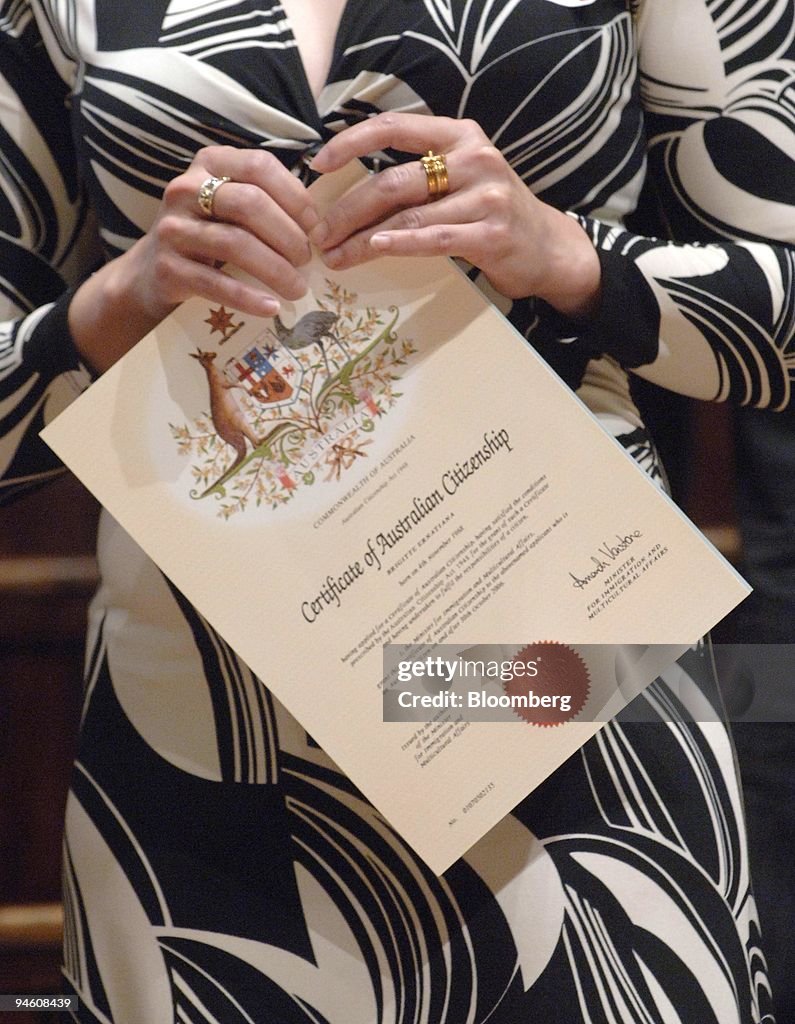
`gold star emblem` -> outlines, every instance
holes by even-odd
[[[210,316],[203,321],[209,324],[211,329],[211,335],[217,332],[222,335],[221,345],[233,335],[243,326],[242,322],[235,324],[233,321],[233,314],[226,310],[224,306],[220,306],[219,308],[210,310]]]

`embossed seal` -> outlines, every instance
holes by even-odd
[[[517,715],[530,724],[541,726],[557,726],[576,717],[585,706],[590,690],[590,679],[587,667],[578,653],[567,645],[552,641],[527,644],[514,657],[514,664],[522,664],[522,671],[514,673],[512,678],[504,684],[506,693],[511,696],[527,696],[527,701],[516,701],[513,708]],[[527,665],[535,665],[535,674],[530,674]]]

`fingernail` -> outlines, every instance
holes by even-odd
[[[387,233],[383,232],[381,233],[376,233],[372,235],[369,241],[372,248],[379,250],[384,250],[390,247],[391,243],[391,236]]]
[[[321,247],[328,236],[329,232],[329,228],[326,221],[321,221],[309,231],[309,238],[316,246]]]
[[[323,259],[326,264],[331,267],[335,267],[342,262],[342,251],[340,247],[337,247],[323,253]]]
[[[261,315],[266,316],[273,316],[278,313],[280,309],[280,302],[271,296],[261,298]]]

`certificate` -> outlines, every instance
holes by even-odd
[[[380,259],[351,271],[332,272],[317,257],[304,270],[309,294],[297,303],[283,302],[280,318],[258,320],[195,298],[180,307],[44,430],[47,442],[434,871],[441,873],[603,725],[605,707],[613,712],[736,605],[748,587],[450,261]],[[385,721],[384,666],[384,644],[413,644],[411,663],[429,664],[437,645],[462,653],[477,645],[510,645],[512,660],[522,653],[534,699],[550,698],[543,668],[550,653],[563,656],[565,684],[579,689],[579,706],[549,729],[521,712],[508,721],[460,721],[455,708],[428,707],[425,727],[415,721]],[[619,691],[613,684],[616,645],[640,645],[634,689]],[[587,664],[583,650],[601,651],[609,665]]]

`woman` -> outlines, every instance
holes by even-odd
[[[300,271],[314,242],[334,269],[380,256],[443,253],[468,260],[473,277],[648,471],[658,473],[651,445],[630,396],[626,367],[689,395],[779,407],[789,400],[793,360],[792,188],[792,3],[751,3],[740,12],[694,0],[421,0],[190,4],[153,0],[127,13],[116,4],[19,0],[3,4],[4,280],[9,319],[2,347],[2,458],[8,494],[56,469],[35,438],[38,427],[87,381],[86,367],[101,373],[178,302],[192,295],[266,317],[304,293]],[[98,541],[103,583],[93,606],[81,746],[68,810],[65,864],[67,982],[81,997],[80,1021],[345,1022],[720,1022],[772,1020],[746,865],[738,790],[726,730],[693,723],[662,680],[643,698],[657,725],[610,724],[440,879],[430,874],[129,538],[106,516]],[[382,170],[320,219],[304,186],[307,162],[320,174],[375,152]],[[676,246],[633,234],[621,225],[637,205],[645,174],[644,108],[648,119],[650,163]],[[447,193],[431,204],[419,153],[446,155]],[[698,685],[719,704],[700,649],[683,662],[682,694]],[[258,284],[244,286],[218,268],[227,259],[253,274]],[[90,278],[95,217],[106,260]]]

